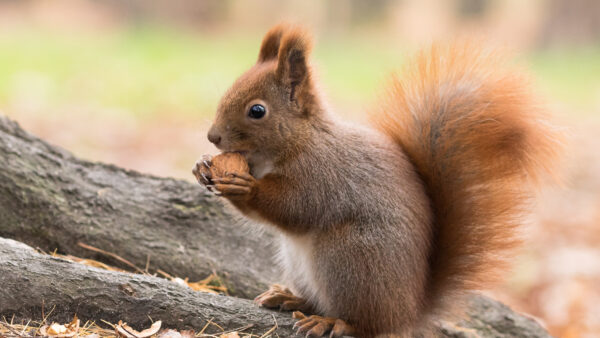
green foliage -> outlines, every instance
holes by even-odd
[[[133,114],[148,117],[157,115],[196,116],[211,118],[219,98],[237,76],[251,65],[256,59],[260,35],[246,36],[206,35],[146,27],[124,32],[118,31],[94,36],[90,33],[69,35],[33,30],[0,36],[0,109],[9,110],[16,106],[31,105],[57,108],[39,110],[60,113],[62,107],[100,107],[103,114]],[[373,100],[388,71],[401,68],[405,53],[389,41],[372,41],[365,38],[338,37],[318,40],[314,59],[326,91],[335,103],[364,105]],[[600,48],[590,48],[582,50],[538,52],[526,57],[531,64],[542,86],[551,97],[585,108],[596,103],[600,84]]]
[[[544,89],[546,94],[554,100],[562,101],[580,110],[590,110],[589,108],[600,105],[600,46],[592,46],[585,48],[552,50],[534,53],[529,57],[531,66],[538,79],[537,85]]]

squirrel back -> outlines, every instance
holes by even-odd
[[[379,111],[370,114],[376,128],[391,137],[410,158],[426,187],[434,215],[432,246],[429,258],[430,267],[423,315],[436,315],[455,305],[465,290],[482,288],[495,280],[506,265],[507,254],[519,243],[518,229],[532,189],[531,183],[536,183],[543,174],[550,171],[557,147],[557,138],[534,103],[523,77],[503,64],[503,59],[497,54],[485,51],[471,44],[459,44],[451,47],[436,46],[419,54],[402,78],[393,77]]]

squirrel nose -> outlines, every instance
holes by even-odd
[[[220,135],[213,132],[209,132],[208,135],[208,140],[215,145],[218,145],[221,141],[221,137]]]

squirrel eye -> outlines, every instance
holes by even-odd
[[[260,119],[265,116],[266,112],[266,111],[265,107],[259,104],[255,104],[249,109],[248,114],[249,117],[255,119]]]

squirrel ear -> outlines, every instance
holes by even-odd
[[[276,59],[279,51],[281,38],[285,32],[289,29],[289,25],[285,23],[281,23],[271,28],[265,35],[262,41],[258,59],[258,62],[263,62],[271,60]]]
[[[281,40],[278,54],[277,77],[285,84],[291,86],[290,100],[294,100],[294,94],[298,86],[305,83],[309,75],[309,69],[307,60],[312,46],[312,41],[308,33],[304,30],[300,28],[292,28],[285,33]]]

